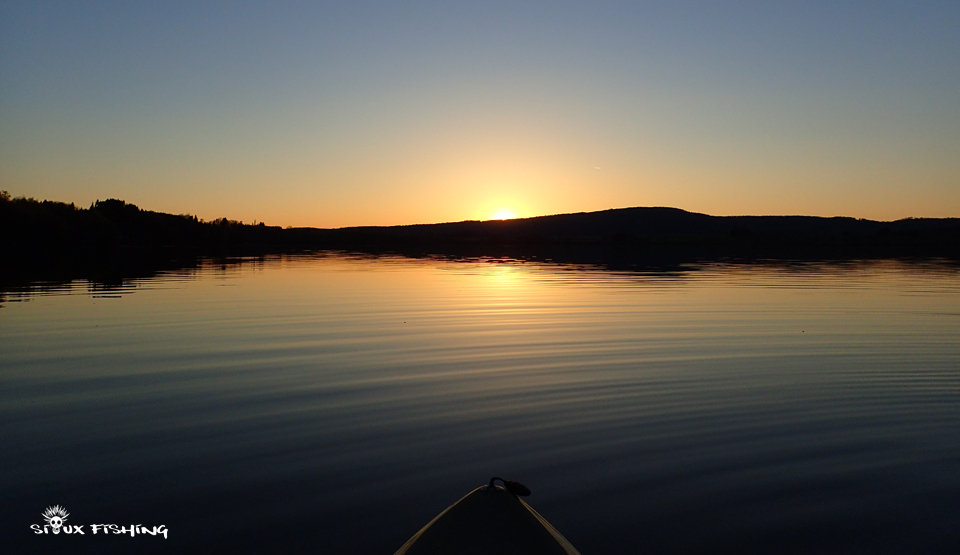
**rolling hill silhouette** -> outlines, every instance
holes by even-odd
[[[639,207],[498,221],[468,221],[452,223],[382,227],[357,227],[334,229],[299,228],[284,230],[297,241],[339,248],[403,249],[500,248],[578,247],[615,248],[622,250],[701,250],[736,255],[764,254],[777,257],[777,251],[827,254],[842,251],[908,256],[932,255],[951,256],[960,254],[960,219],[909,219],[887,222],[842,217],[778,216],[714,216],[661,207],[643,208]]]
[[[167,214],[145,210],[115,198],[96,202],[86,209],[64,203],[12,197],[4,191],[0,196],[0,257],[3,261],[0,283],[21,282],[52,276],[73,276],[107,272],[119,275],[149,273],[157,268],[182,266],[197,256],[242,256],[312,250],[337,250],[376,254],[392,253],[410,256],[435,255],[457,257],[510,257],[633,268],[639,265],[653,266],[705,259],[847,259],[897,257],[936,257],[960,260],[960,218],[927,219],[912,218],[888,222],[840,217],[780,216],[713,216],[666,207],[628,208],[507,220],[328,229],[251,225],[225,218],[205,222],[194,216]]]

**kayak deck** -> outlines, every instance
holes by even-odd
[[[579,555],[578,551],[551,525],[531,507],[513,493],[499,486],[488,485],[477,488],[441,513],[406,542],[394,555],[434,555],[444,553],[468,555],[492,554],[507,555],[519,554],[530,555]]]

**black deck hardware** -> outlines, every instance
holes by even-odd
[[[520,482],[508,480],[494,476],[490,481],[488,487],[491,488],[495,487],[495,481],[499,480],[503,482],[505,489],[516,496],[523,497],[531,495],[531,490],[521,483]]]

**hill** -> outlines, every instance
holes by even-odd
[[[10,197],[0,193],[0,258],[5,262],[0,277],[5,282],[35,279],[38,274],[76,275],[79,266],[83,275],[107,267],[122,267],[118,274],[128,274],[130,267],[152,268],[181,265],[196,256],[240,256],[310,250],[342,250],[372,253],[396,253],[414,256],[430,255],[510,257],[629,267],[653,261],[727,258],[750,259],[840,259],[896,257],[938,257],[960,259],[960,219],[908,219],[886,222],[841,217],[777,216],[748,216],[718,217],[671,208],[629,208],[499,221],[467,221],[451,223],[329,229],[293,228],[247,224],[225,218],[205,222],[194,216],[153,212],[116,199],[95,202],[88,208],[52,201]]]
[[[909,219],[887,222],[841,217],[779,216],[744,216],[720,217],[663,207],[646,208],[638,207],[500,221],[469,221],[452,223],[385,227],[360,227],[325,230],[305,228],[284,230],[300,243],[361,250],[420,249],[440,252],[469,250],[491,254],[498,250],[533,250],[551,247],[606,249],[655,252],[683,251],[730,256],[832,255],[905,256],[960,256],[960,219]]]

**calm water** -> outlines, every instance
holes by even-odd
[[[615,273],[589,268],[505,261],[374,259],[328,255],[215,265],[104,288],[83,283],[7,294],[0,310],[0,504],[4,552],[210,552],[391,553],[437,513],[494,474],[522,481],[534,491],[528,501],[584,553],[948,553],[960,551],[960,271],[947,265],[883,262],[837,265],[693,266],[670,273]],[[86,525],[87,535],[33,535],[44,508],[65,505],[71,523]],[[90,535],[93,523],[166,525],[170,538]]]

